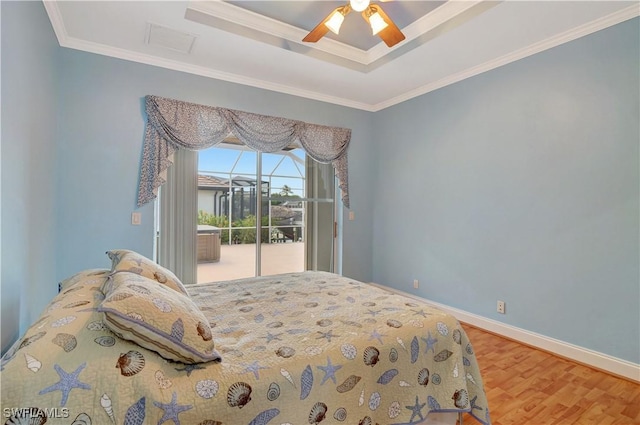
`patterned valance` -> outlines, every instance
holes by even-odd
[[[173,153],[178,149],[201,150],[217,145],[230,135],[234,135],[247,146],[257,151],[266,152],[277,152],[290,145],[302,147],[310,157],[321,163],[331,163],[335,169],[341,191],[344,205],[349,208],[347,157],[347,150],[351,135],[350,129],[311,124],[300,121],[262,115],[229,109],[201,105],[149,95],[145,97],[147,118],[138,195],[138,207],[156,198],[159,187],[165,182],[166,170],[172,163]]]

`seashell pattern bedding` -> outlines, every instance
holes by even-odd
[[[491,424],[481,377],[471,343],[455,317],[416,301],[355,280],[324,272],[308,272],[187,286],[188,294],[208,320],[216,351],[221,354],[221,361],[187,364],[165,359],[153,351],[116,336],[103,322],[103,315],[97,310],[105,297],[101,290],[109,274],[109,270],[91,270],[78,274],[63,289],[21,339],[2,357],[1,370],[3,423],[92,424],[119,424],[132,425],[173,423],[179,425],[216,424],[220,425],[343,424],[399,425],[423,423],[431,412],[468,412],[482,424]]]

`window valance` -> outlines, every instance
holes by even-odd
[[[351,129],[310,124],[300,121],[196,104],[149,95],[145,97],[147,118],[141,166],[138,196],[138,207],[156,198],[159,187],[166,181],[166,170],[172,163],[173,153],[178,149],[201,150],[217,145],[230,135],[234,135],[247,146],[260,152],[277,152],[290,145],[302,147],[310,157],[321,163],[331,163],[335,169],[341,191],[344,205],[349,208],[347,157],[347,150],[351,135]]]

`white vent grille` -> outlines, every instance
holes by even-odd
[[[148,23],[147,27],[146,42],[148,45],[157,46],[175,51],[190,54],[197,36],[187,33],[158,25],[152,23]]]

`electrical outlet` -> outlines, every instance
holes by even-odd
[[[498,300],[497,303],[497,312],[501,314],[505,314],[505,302],[500,300]]]
[[[416,289],[420,288],[419,287],[419,282],[416,278],[413,282],[413,287]]]

